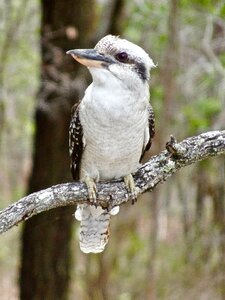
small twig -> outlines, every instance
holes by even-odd
[[[171,155],[172,157],[177,158],[181,157],[185,154],[186,150],[186,149],[179,144],[177,142],[175,138],[174,138],[171,134],[170,139],[166,144],[166,148],[167,150]]]

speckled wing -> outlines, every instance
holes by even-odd
[[[144,142],[142,154],[140,160],[142,159],[146,151],[148,151],[150,149],[152,141],[153,136],[154,138],[155,132],[155,119],[154,112],[151,105],[149,105],[148,108],[148,127],[146,129],[145,139]]]
[[[80,172],[80,168],[83,150],[84,150],[83,135],[83,131],[79,116],[79,103],[77,103],[73,106],[72,111],[72,116],[69,129],[69,149],[71,161],[70,166],[72,175],[75,180],[79,180]]]

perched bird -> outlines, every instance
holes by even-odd
[[[94,49],[75,49],[67,52],[77,61],[87,67],[92,75],[93,81],[88,87],[82,100],[73,109],[69,133],[69,147],[71,159],[71,167],[73,178],[82,180],[87,185],[90,203],[78,205],[75,215],[76,219],[81,221],[80,230],[80,248],[85,253],[95,253],[102,252],[108,242],[110,215],[118,213],[119,207],[114,208],[110,211],[99,206],[89,204],[97,204],[96,193],[97,193],[96,182],[123,177],[126,186],[130,195],[135,199],[136,191],[132,174],[138,169],[143,153],[151,147],[151,140],[154,135],[154,116],[152,108],[149,102],[149,88],[150,70],[154,65],[153,61],[142,48],[124,39],[111,35],[107,35],[98,42]]]

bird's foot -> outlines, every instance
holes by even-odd
[[[132,203],[133,205],[137,200],[137,191],[134,181],[133,177],[130,173],[129,175],[124,176],[124,182],[128,191],[129,195],[130,199],[131,197]]]
[[[96,198],[97,189],[96,185],[93,179],[88,176],[86,177],[82,180],[82,181],[87,184],[86,185],[88,190],[88,197],[91,203],[91,204],[95,205],[96,208],[97,206],[97,196]]]

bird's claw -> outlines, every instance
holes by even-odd
[[[131,174],[124,176],[124,182],[129,194],[130,199],[131,197],[132,205],[136,202],[137,202],[137,191],[134,181],[133,176]]]
[[[86,177],[83,181],[85,182],[88,190],[88,196],[90,203],[94,205],[96,207],[98,206],[96,194],[97,192],[97,188],[95,183],[94,180],[89,177]]]

